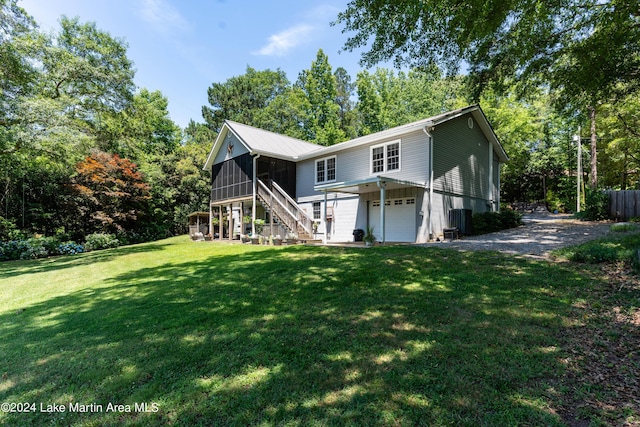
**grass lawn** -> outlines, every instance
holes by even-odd
[[[25,426],[184,425],[282,425],[301,426],[344,425],[563,425],[583,419],[596,423],[640,423],[639,404],[610,408],[621,396],[600,377],[591,376],[590,347],[582,346],[581,336],[595,337],[594,331],[619,331],[603,326],[605,313],[617,307],[621,315],[637,313],[640,297],[637,288],[623,286],[610,301],[602,296],[611,292],[611,280],[594,266],[526,260],[494,253],[463,253],[436,248],[390,246],[369,249],[301,246],[281,247],[196,243],[182,237],[69,257],[0,263],[0,402],[11,403],[0,412],[0,424]],[[637,372],[617,371],[640,366],[638,350],[619,344],[624,353],[609,371],[637,378]],[[599,339],[602,346],[623,338],[605,332]]]

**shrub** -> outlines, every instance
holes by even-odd
[[[51,255],[72,255],[84,252],[83,246],[71,241],[67,242],[61,243],[54,237],[45,237],[43,238],[33,238],[21,240],[13,240],[5,242],[0,242],[0,261],[34,259],[47,257]]]
[[[561,212],[566,212],[566,207],[560,198],[558,194],[557,194],[551,190],[547,190],[546,201],[548,209],[552,212],[556,211]]]
[[[630,248],[614,243],[599,243],[585,246],[575,249],[568,259],[575,262],[594,264],[619,261],[632,262],[636,252],[635,248]]]
[[[585,207],[582,212],[576,213],[576,217],[585,221],[596,221],[603,220],[608,218],[608,197],[604,192],[596,190],[587,189],[585,193]]]
[[[638,248],[640,248],[640,234],[635,233],[627,234],[618,234],[616,233],[600,239],[595,240],[578,245],[561,249],[554,251],[555,254],[570,261],[594,264],[612,262],[623,262],[633,266],[637,267]]]
[[[87,236],[84,248],[87,251],[91,251],[112,248],[118,247],[120,244],[120,242],[114,234],[104,233],[94,233]]]
[[[24,251],[20,255],[20,259],[24,260],[29,259],[45,258],[49,255],[49,251],[47,249],[43,244],[43,239],[30,238],[26,242],[26,246]]]
[[[14,222],[4,218],[4,217],[0,216],[0,240],[7,240],[11,239],[10,235],[14,233],[18,229]]]
[[[517,227],[522,225],[522,213],[506,209],[499,212],[495,212],[473,213],[472,220],[473,230],[474,234],[484,234]]]
[[[49,254],[55,255],[57,254],[57,250],[60,243],[59,239],[55,237],[43,237],[38,239],[37,240],[39,245],[45,248]]]
[[[6,261],[7,260],[16,260],[21,258],[22,253],[28,249],[28,243],[24,240],[12,240],[5,242],[0,243],[0,260]]]
[[[638,229],[638,225],[633,223],[617,223],[612,225],[611,224],[610,230],[613,232],[623,232],[634,231]]]
[[[4,261],[8,260],[31,259],[47,257],[50,253],[43,244],[42,239],[31,238],[26,240],[13,240],[0,243],[0,260]]]
[[[63,255],[73,255],[83,253],[84,249],[83,245],[70,241],[68,242],[60,243],[56,249],[56,254]]]

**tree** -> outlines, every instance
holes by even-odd
[[[356,135],[355,126],[354,103],[351,99],[355,89],[355,84],[351,82],[351,77],[345,69],[339,66],[334,73],[336,85],[336,102],[340,108],[339,112],[340,120],[340,128],[346,136],[354,139]]]
[[[170,161],[173,166],[173,172],[170,177],[169,184],[175,189],[174,212],[173,222],[175,231],[186,232],[186,216],[195,211],[208,211],[210,196],[210,171],[204,171],[202,167],[211,148],[212,143],[215,139],[215,134],[205,125],[191,121],[185,130],[185,143],[176,150]]]
[[[102,152],[95,152],[76,165],[76,174],[72,181],[72,187],[77,193],[79,197],[78,209],[87,227],[84,231],[85,235],[95,231],[108,232],[118,232],[135,230],[141,214],[146,211],[145,204],[150,200],[150,188],[134,163],[115,154],[110,154]]]
[[[344,32],[355,31],[345,44],[345,49],[351,50],[369,45],[370,49],[362,54],[362,64],[369,66],[392,59],[397,63],[424,67],[436,62],[449,70],[457,70],[462,60],[468,61],[471,73],[480,87],[491,81],[503,82],[506,77],[533,78],[559,69],[568,60],[577,61],[575,70],[586,75],[593,70],[594,86],[612,86],[619,82],[639,83],[640,9],[636,0],[563,0],[555,2],[536,2],[521,0],[507,2],[500,0],[468,0],[464,2],[453,2],[442,0],[407,0],[399,2],[372,2],[364,0],[352,0],[345,11],[339,14],[335,24],[344,24]],[[588,56],[599,57],[598,62],[586,62],[582,56]]]
[[[338,95],[336,84],[336,80],[327,56],[320,48],[315,59],[312,63],[310,69],[301,71],[296,85],[301,88],[308,99],[310,108],[307,116],[308,120],[304,127],[307,134],[307,139],[322,145],[332,145],[345,140],[346,136],[340,125],[340,105],[336,102]]]
[[[0,53],[3,57],[0,66],[2,91],[0,97],[0,177],[3,183],[2,199],[5,217],[13,220],[26,231],[48,234],[66,225],[74,223],[77,213],[72,210],[74,194],[68,187],[75,164],[83,158],[95,144],[98,130],[106,117],[126,106],[131,98],[133,87],[133,72],[131,63],[126,57],[126,45],[90,24],[82,24],[77,20],[61,19],[61,30],[54,34],[45,34],[38,32],[31,18],[11,0],[0,1],[2,18],[0,22]]]
[[[376,88],[372,76],[368,71],[365,70],[358,73],[356,81],[358,99],[357,110],[359,122],[358,131],[358,135],[366,135],[380,131],[384,129],[384,125],[382,117],[383,106],[381,97]]]
[[[3,107],[3,116],[0,123],[3,127],[0,155],[20,152],[32,154],[46,152],[50,155],[63,155],[64,151],[86,153],[89,146],[87,139],[95,137],[98,127],[105,115],[119,111],[126,107],[131,99],[134,89],[132,64],[126,56],[126,44],[97,29],[94,24],[81,24],[78,20],[62,17],[61,22],[62,29],[54,36],[41,34],[34,31],[11,40],[21,47],[15,50],[22,64],[26,64],[25,78],[16,83],[20,90],[6,97]]]
[[[551,107],[552,98],[544,91],[531,93],[527,100],[519,99],[513,89],[505,95],[500,95],[490,89],[486,91],[481,100],[483,109],[505,150],[511,159],[501,167],[501,198],[505,203],[514,202],[547,200],[550,209],[570,210],[575,207],[575,189],[576,149],[572,144],[571,124]]]
[[[606,188],[612,188],[624,190],[629,188],[640,189],[640,93],[632,93],[615,103],[607,103],[600,106],[600,113],[598,123],[602,137],[599,141],[599,149],[605,154],[601,158],[600,162],[602,173],[602,185]]]
[[[452,72],[457,71],[462,60],[468,64],[475,100],[490,83],[501,92],[515,79],[522,91],[544,84],[563,94],[563,105],[579,105],[589,110],[592,130],[592,149],[591,186],[597,185],[595,118],[596,105],[617,93],[621,86],[634,92],[640,85],[640,6],[636,0],[562,0],[555,2],[484,0],[468,0],[462,3],[443,0],[409,0],[398,2],[372,2],[364,0],[352,0],[346,10],[339,14],[337,22],[344,24],[344,31],[354,31],[355,35],[349,38],[345,44],[347,50],[371,46],[362,56],[362,63],[368,66],[394,58],[396,64],[427,65],[437,63]]]
[[[256,119],[257,126],[267,130],[300,139],[308,138],[305,125],[310,122],[309,116],[311,108],[308,98],[302,89],[297,86],[290,86],[283,93],[278,95],[268,106],[259,113]]]
[[[65,94],[76,100],[77,104],[87,111],[92,112],[107,110],[122,110],[128,105],[135,88],[133,81],[134,72],[131,62],[126,55],[127,46],[124,41],[113,37],[106,32],[98,29],[94,23],[80,23],[78,18],[70,19],[64,16],[60,19],[61,31],[56,39],[56,45],[49,49],[45,56],[45,66],[51,78],[51,84],[46,88],[54,99]]]
[[[364,71],[359,73],[356,81],[358,100],[356,106],[359,117],[359,134],[363,135],[415,121],[428,117],[468,104],[460,95],[460,88],[462,84],[460,78],[445,78],[436,66],[428,69],[414,69],[406,73],[401,71],[396,75],[393,71],[382,68],[377,68],[374,74]]]
[[[257,117],[277,96],[282,94],[290,84],[284,72],[279,69],[275,71],[269,70],[259,71],[247,66],[246,74],[233,77],[222,83],[213,83],[208,90],[208,98],[210,106],[202,106],[202,113],[206,123],[213,131],[219,132],[226,119],[240,122],[249,125],[258,126]]]
[[[104,116],[98,131],[98,145],[100,149],[107,152],[116,153],[139,162],[146,158],[155,157],[174,152],[180,142],[180,128],[171,120],[168,108],[168,99],[159,91],[150,91],[143,87],[133,97],[132,101],[124,110]]]
[[[18,7],[16,0],[0,0],[0,156],[5,156],[18,150],[21,146],[19,134],[14,126],[19,120],[19,116],[16,112],[16,107],[20,102],[20,98],[31,92],[37,73],[36,69],[28,56],[31,41],[35,33],[35,23],[32,19],[22,8]]]

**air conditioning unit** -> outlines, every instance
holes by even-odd
[[[451,209],[449,212],[449,227],[454,228],[458,228],[459,233],[466,235],[471,235],[473,231],[472,222],[472,209]]]

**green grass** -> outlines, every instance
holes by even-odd
[[[640,235],[636,226],[624,227],[614,224],[612,228],[613,233],[608,236],[578,245],[560,249],[553,252],[554,256],[576,262],[596,264],[599,263],[607,263],[620,261],[631,265],[637,263],[638,255],[640,248]]]
[[[467,253],[420,247],[331,248],[325,247],[275,247],[194,243],[183,237],[152,243],[46,260],[0,263],[0,402],[35,403],[38,409],[32,413],[0,413],[0,424],[28,426],[179,425],[407,425],[563,425],[557,410],[563,400],[566,350],[560,337],[571,324],[577,301],[590,295],[581,291],[593,285],[593,277],[571,266],[520,259],[489,252]],[[69,404],[102,405],[102,411],[90,413],[69,412]],[[64,404],[66,413],[41,413],[39,404]],[[133,412],[106,412],[108,403],[130,405]],[[135,403],[157,404],[157,412],[135,412]]]

